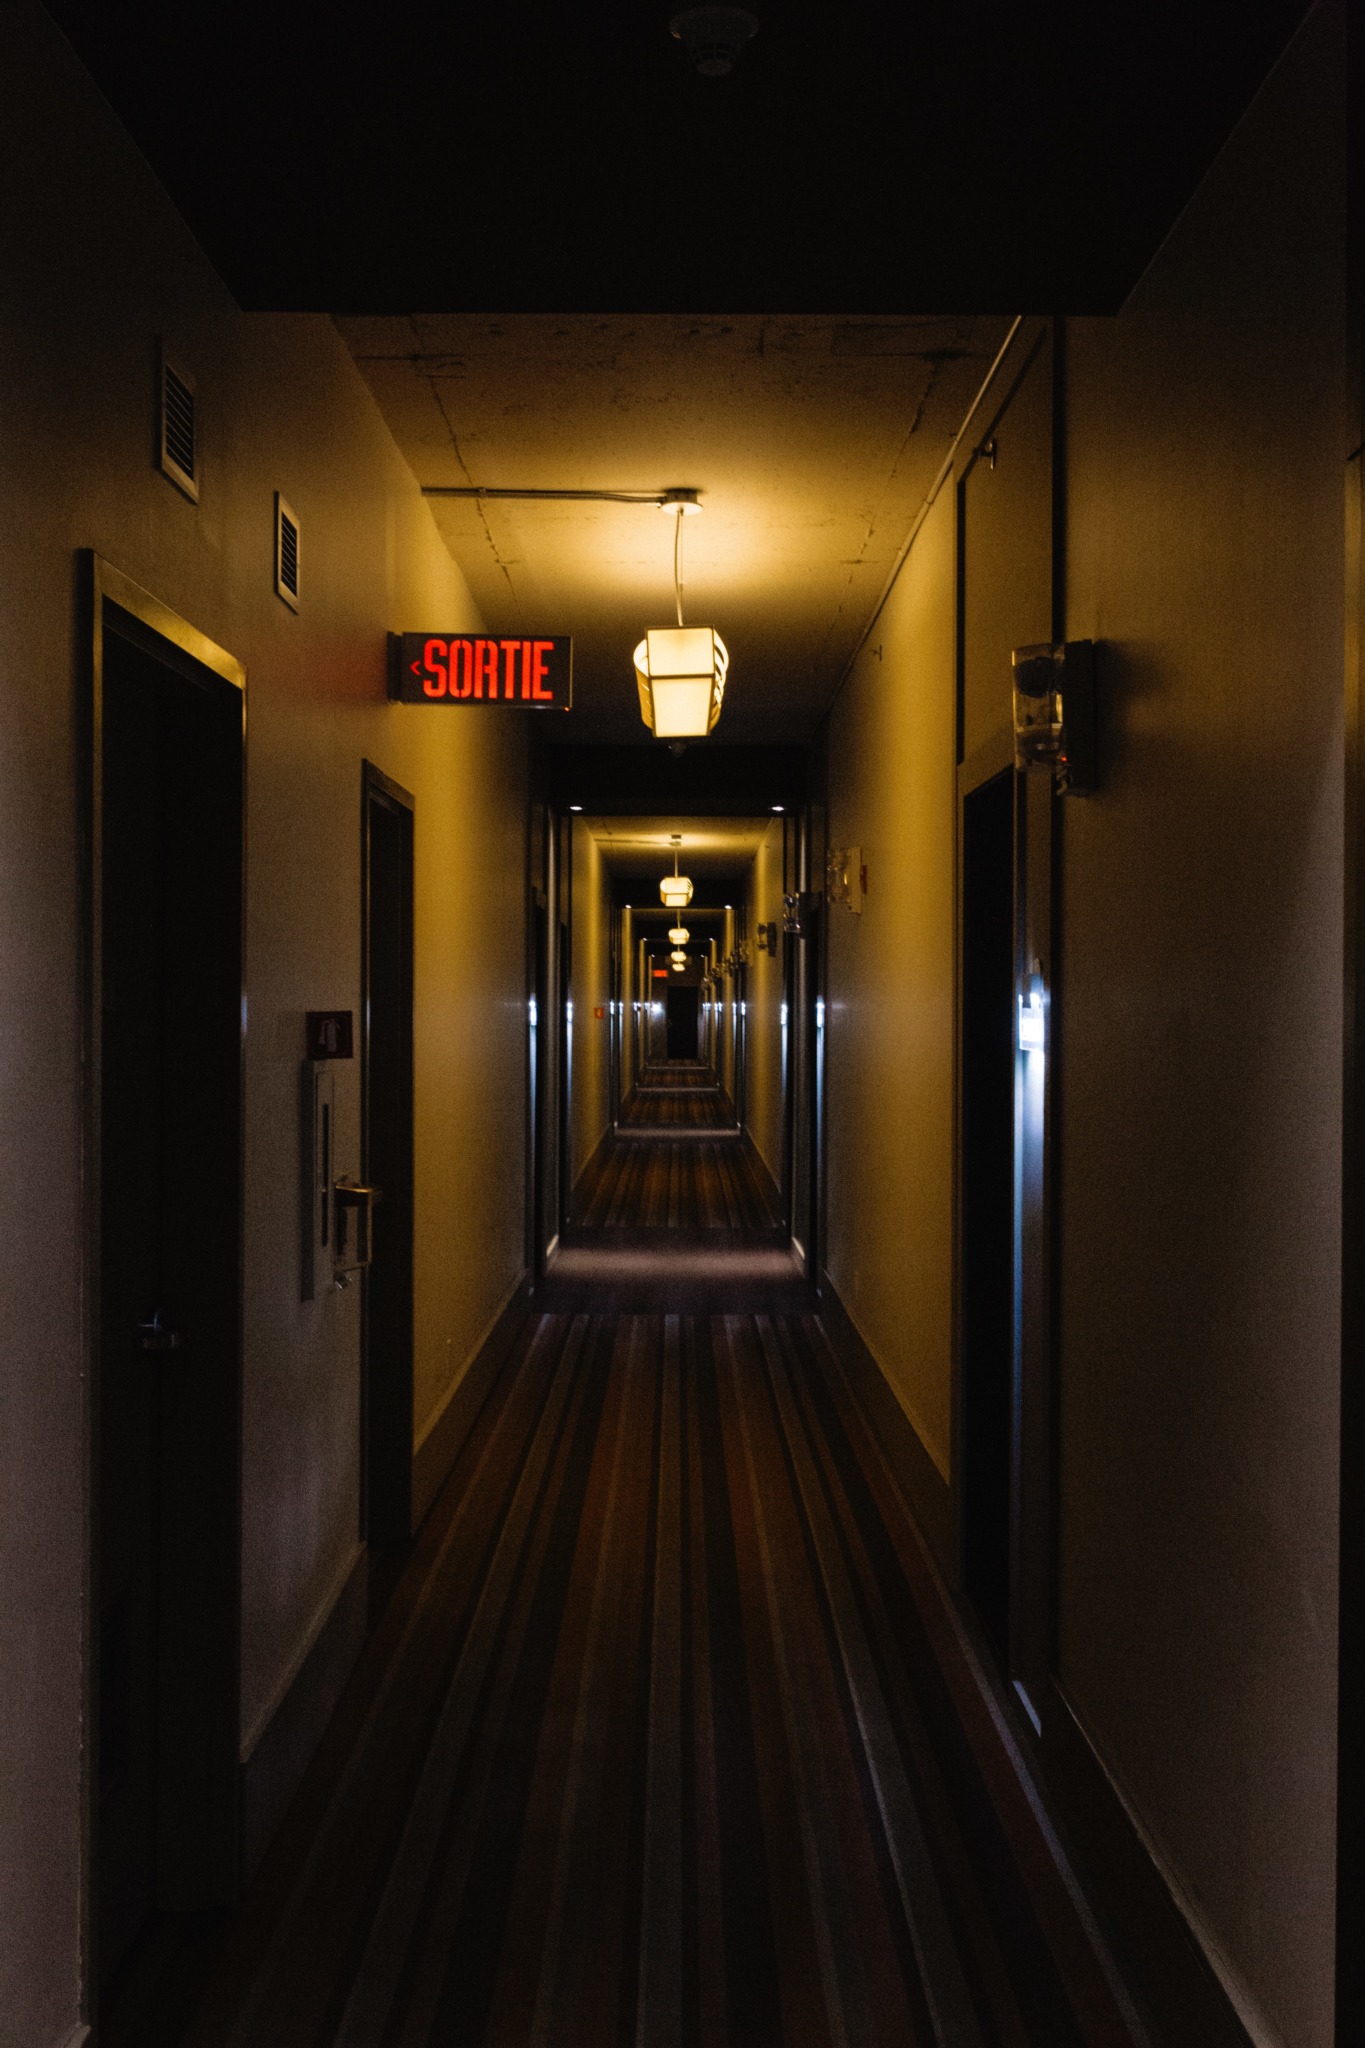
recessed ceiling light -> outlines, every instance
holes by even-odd
[[[570,804],[568,808],[573,813],[581,813],[583,809],[583,806],[579,804]]]
[[[771,805],[771,810],[775,813],[779,814],[784,812],[785,806],[778,804]]]

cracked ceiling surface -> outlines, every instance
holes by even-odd
[[[699,489],[706,512],[684,523],[686,620],[716,626],[730,649],[730,678],[718,738],[730,743],[792,742],[808,737],[826,707],[1008,323],[1004,317],[557,315],[344,317],[337,322],[404,455],[421,484],[644,491],[678,485]],[[574,712],[556,741],[645,741],[630,654],[646,627],[673,624],[673,517],[649,505],[431,499],[436,520],[492,631],[574,635]],[[405,629],[437,629],[442,621],[411,620]]]

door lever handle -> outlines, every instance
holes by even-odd
[[[143,1322],[136,1325],[135,1334],[138,1349],[144,1353],[168,1354],[179,1350],[181,1342],[180,1333],[163,1326],[160,1311],[156,1311],[150,1322]]]

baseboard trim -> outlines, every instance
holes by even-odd
[[[414,1449],[412,1484],[412,1526],[414,1533],[421,1525],[452,1468],[488,1392],[524,1322],[531,1298],[530,1278],[523,1274],[495,1315],[465,1369],[448,1392]]]
[[[357,1549],[333,1598],[324,1608],[309,1645],[240,1765],[240,1839],[243,1882],[251,1880],[308,1766],[354,1666],[368,1631],[368,1552],[362,1544]]]
[[[774,1216],[779,1218],[782,1213],[782,1201],[780,1188],[755,1142],[747,1125],[741,1129],[741,1142],[746,1156],[759,1182],[761,1190]]]
[[[578,1216],[580,1192],[591,1176],[600,1169],[618,1133],[618,1125],[613,1120],[603,1132],[601,1138],[573,1183],[569,1204],[569,1218],[570,1224]]]
[[[827,1272],[820,1273],[820,1314],[837,1356],[911,1506],[937,1566],[951,1585],[956,1579],[957,1530],[951,1491],[876,1359],[850,1315]]]
[[[1164,2048],[1282,2048],[1281,2037],[1270,2027],[1200,1924],[1196,1913],[1104,1761],[1100,1749],[1054,1677],[1046,1700],[1042,1732],[1042,1765],[1047,1784],[1093,1890],[1111,1942],[1149,2006]]]

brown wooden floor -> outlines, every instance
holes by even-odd
[[[623,1108],[620,1123],[626,1131],[676,1125],[706,1129],[735,1129],[734,1107],[719,1086],[713,1069],[700,1062],[674,1062],[643,1068]]]
[[[550,1280],[483,1408],[224,1954],[187,2048],[1039,2048],[1127,2048],[1133,2039],[945,1607],[907,1511],[798,1273],[746,1279],[744,1261],[786,1255],[740,1143],[621,1139],[589,1193],[577,1249],[609,1261],[596,1279]],[[692,1219],[677,1259],[698,1261],[699,1286],[741,1290],[738,1306],[669,1308],[677,1280],[658,1222],[675,1214]],[[611,1258],[643,1257],[641,1307],[625,1308]],[[593,1253],[594,1214],[641,1237]]]

